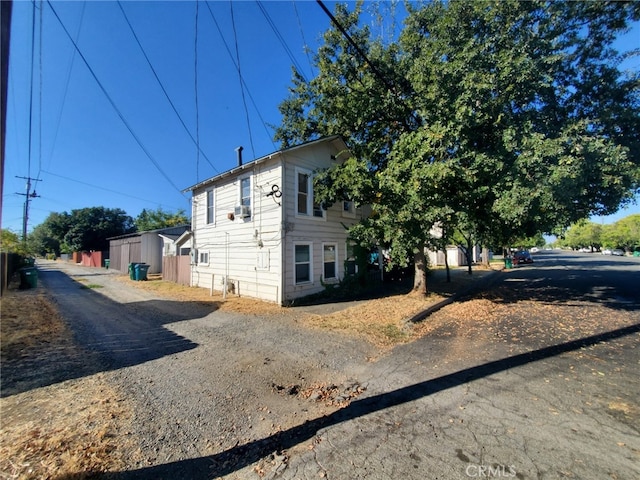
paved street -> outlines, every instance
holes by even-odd
[[[495,289],[509,307],[497,320],[474,326],[443,322],[431,335],[396,350],[371,368],[369,395],[335,416],[317,435],[314,448],[293,459],[280,478],[346,478],[397,479],[531,478],[624,479],[640,478],[640,380],[638,373],[640,358],[640,259],[551,253],[536,256],[536,265],[505,271]]]
[[[364,362],[364,352],[353,355],[359,343],[338,344],[338,337],[316,333],[318,344],[311,348],[310,333],[254,318],[213,314],[197,304],[186,307],[119,286],[100,270],[93,279],[112,303],[79,289],[55,271],[45,273],[44,282],[56,287],[59,304],[93,351],[103,357],[102,363],[114,380],[127,385],[134,397],[147,450],[159,452],[153,462],[108,475],[112,478],[339,479],[446,479],[493,478],[544,479],[640,479],[640,348],[640,258],[550,252],[536,255],[534,264],[494,273],[485,279],[489,288],[468,298],[461,298],[425,319],[429,331],[422,339],[396,348],[375,362]],[[278,415],[284,428],[273,431],[256,429],[256,407],[279,396],[268,391],[269,378],[307,375],[312,352],[330,360],[334,376],[351,368],[366,391],[343,409],[323,414],[310,403],[288,397],[270,406],[270,414]],[[210,455],[205,442],[221,433],[230,441]],[[171,330],[152,341],[136,339],[140,332],[151,334],[164,328]],[[237,391],[242,380],[244,394],[222,397],[217,391]],[[246,362],[250,351],[260,362]],[[77,376],[92,373],[69,369]],[[305,414],[292,416],[293,408]]]
[[[640,259],[550,252],[536,256],[535,264],[498,273],[489,291],[472,301],[461,300],[428,317],[434,329],[421,340],[398,348],[369,367],[361,377],[368,391],[344,409],[221,453],[121,473],[118,478],[169,478],[172,472],[187,473],[191,478],[374,479],[457,479],[482,478],[555,479],[635,479],[640,477],[640,379],[637,374],[640,361]],[[459,319],[467,304],[476,310]]]

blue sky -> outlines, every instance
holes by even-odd
[[[294,60],[308,79],[315,74],[305,47],[315,51],[330,21],[315,1],[218,1],[197,3],[156,1],[134,2],[100,2],[38,2],[35,20],[34,73],[32,78],[32,1],[14,1],[9,74],[2,227],[21,233],[26,181],[19,176],[41,180],[32,184],[38,196],[30,201],[29,230],[43,222],[50,213],[96,206],[121,209],[134,218],[145,208],[190,212],[189,194],[180,193],[183,189],[236,165],[236,148],[243,145],[246,162],[279,149],[272,140],[273,126],[281,122],[277,106],[286,96]],[[638,26],[618,46],[622,50],[640,46]],[[640,210],[640,204],[613,216],[594,219],[605,224]],[[137,43],[136,36],[155,71],[155,76]],[[243,80],[242,90],[237,67],[237,55]],[[192,138],[199,137],[200,154]],[[390,3],[381,8],[390,16]],[[196,63],[196,12],[197,16],[197,68]],[[630,68],[640,68],[637,58]],[[335,2],[324,2],[332,11]],[[157,74],[167,95],[156,81]],[[68,37],[74,38],[80,53]]]

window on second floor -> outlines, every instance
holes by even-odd
[[[240,205],[247,208],[249,213],[247,217],[251,216],[251,177],[245,177],[240,179]]]
[[[308,207],[310,175],[298,171],[297,176],[297,213],[301,215],[308,215]]]
[[[313,188],[313,178],[310,172],[301,170],[298,170],[296,174],[296,184],[297,200],[296,211],[297,215],[311,215],[317,218],[324,218],[325,215],[325,211],[319,203],[315,202]]]
[[[215,221],[214,197],[214,189],[210,189],[206,191],[206,224],[213,224]]]
[[[343,206],[342,215],[345,217],[350,217],[354,218],[355,216],[355,207],[354,202],[353,202],[349,200],[344,200],[343,202]]]

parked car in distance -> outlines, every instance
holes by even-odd
[[[610,249],[605,249],[600,252],[604,255],[612,255],[612,250]]]
[[[535,247],[534,247],[530,249],[530,252],[533,253],[537,253],[539,252],[539,248]]]
[[[624,256],[624,251],[620,249],[615,249],[613,250],[612,251],[612,255],[617,256]]]
[[[528,250],[520,250],[520,251],[516,251],[513,255],[513,260],[514,264],[524,264],[533,263],[533,260]]]

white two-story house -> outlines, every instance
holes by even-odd
[[[345,266],[351,255],[347,239],[347,227],[360,221],[362,213],[353,203],[345,200],[325,209],[314,200],[313,183],[314,172],[334,165],[347,159],[349,155],[346,144],[338,135],[313,141],[268,155],[246,163],[242,162],[242,148],[238,149],[238,166],[184,190],[192,192],[191,285],[243,296],[248,296],[287,305],[298,298],[322,291],[325,284],[338,283],[345,275]]]

